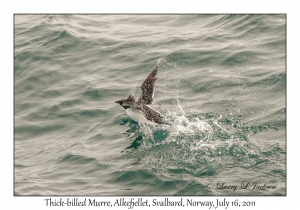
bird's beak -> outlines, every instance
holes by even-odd
[[[121,102],[119,101],[115,101],[115,103],[116,103],[120,105],[121,105]]]

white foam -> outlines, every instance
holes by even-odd
[[[196,144],[201,143],[201,141],[207,141],[211,139],[213,133],[213,129],[212,128],[208,123],[196,118],[189,120],[186,116],[184,111],[181,106],[179,101],[177,97],[175,106],[175,110],[172,112],[168,110],[164,117],[169,125],[164,128],[168,130],[170,139],[180,136],[184,139],[198,139],[199,142],[196,142]],[[197,136],[198,138],[193,138]]]

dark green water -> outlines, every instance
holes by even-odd
[[[286,15],[15,15],[14,36],[14,119],[14,195],[286,195],[286,190],[286,36]],[[139,87],[160,58],[164,60],[159,70],[153,107],[163,113],[169,127],[153,127],[132,121],[121,107],[113,102],[132,94],[138,99],[140,92]],[[249,182],[249,188],[256,182],[260,185],[276,186],[275,189],[240,189],[241,182]],[[239,186],[236,190],[218,188],[217,182]]]

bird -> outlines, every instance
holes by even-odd
[[[152,125],[163,124],[163,118],[161,114],[156,110],[149,106],[153,101],[155,89],[155,85],[158,68],[162,61],[163,60],[159,60],[157,64],[142,84],[141,87],[142,92],[140,97],[137,101],[131,94],[127,99],[122,99],[115,102],[124,108],[128,116],[133,120],[139,122],[141,122]]]

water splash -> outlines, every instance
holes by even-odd
[[[194,113],[188,116],[185,113],[180,103],[178,97],[174,101],[174,107],[170,110],[166,110],[163,114],[165,124],[156,126],[140,123],[133,122],[129,123],[131,129],[128,130],[128,140],[133,142],[127,149],[133,149],[132,152],[125,154],[134,159],[135,166],[139,165],[157,171],[165,172],[169,170],[183,171],[194,176],[211,176],[220,171],[233,167],[250,168],[268,162],[268,157],[263,152],[261,148],[253,142],[249,141],[248,136],[251,129],[245,133],[245,127],[246,123],[242,121],[242,116],[237,116],[237,119],[230,120],[225,117],[211,113],[198,114]],[[126,159],[127,156],[121,156]]]
[[[198,118],[190,118],[186,117],[185,113],[182,108],[177,97],[175,101],[175,106],[172,111],[168,110],[163,114],[165,120],[165,124],[154,126],[139,122],[140,129],[139,131],[145,140],[144,145],[148,147],[154,144],[158,144],[170,142],[178,141],[179,144],[184,144],[189,147],[193,147],[198,146],[203,142],[211,140],[213,133],[213,129],[207,122],[203,121]],[[163,138],[159,138],[159,136],[164,136]]]

